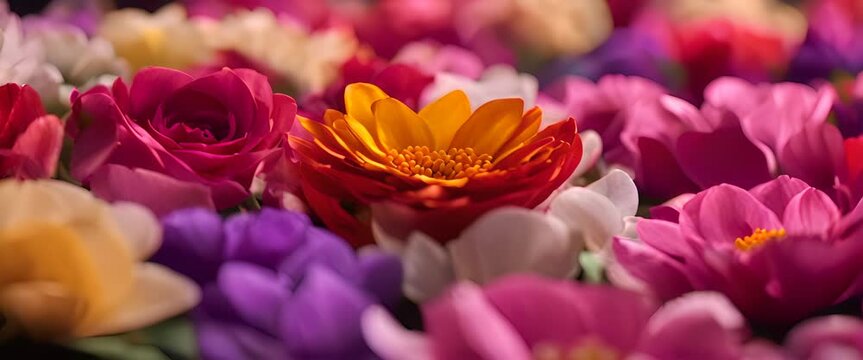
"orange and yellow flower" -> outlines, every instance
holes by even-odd
[[[442,242],[455,238],[463,228],[488,210],[502,206],[534,207],[542,202],[569,177],[581,158],[581,145],[573,118],[552,125],[540,131],[542,112],[536,107],[525,112],[522,99],[503,99],[490,101],[472,112],[469,101],[462,91],[451,92],[416,112],[371,84],[357,83],[348,86],[345,93],[346,115],[331,109],[325,113],[323,123],[301,118],[299,123],[309,134],[290,136],[290,145],[300,159],[303,192],[312,208],[328,227],[358,246],[372,242],[369,214],[372,205],[393,206],[402,210],[401,226],[427,233]]]

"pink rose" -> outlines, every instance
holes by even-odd
[[[224,209],[236,206],[249,196],[251,183],[261,162],[279,153],[285,134],[296,115],[296,103],[290,96],[273,93],[266,77],[252,70],[225,68],[217,72],[197,78],[176,70],[161,68],[145,68],[137,74],[128,88],[122,80],[117,80],[111,88],[97,87],[83,94],[72,93],[73,109],[66,129],[75,142],[71,162],[72,175],[83,182],[98,196],[110,201],[131,201],[144,204],[160,215],[181,208],[197,206]]]
[[[63,131],[62,124],[56,116],[46,114],[37,92],[29,86],[10,83],[0,87],[0,177],[14,177],[24,179],[47,178],[54,175],[62,145]]]

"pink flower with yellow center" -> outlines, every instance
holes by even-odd
[[[626,272],[615,277],[619,281],[635,279],[660,298],[669,299],[694,290],[710,290],[724,293],[749,319],[763,324],[784,325],[843,300],[863,270],[863,264],[859,260],[863,253],[863,242],[859,242],[863,220],[863,205],[843,216],[838,207],[826,194],[798,179],[782,176],[748,191],[729,185],[719,185],[699,193],[683,205],[679,212],[670,208],[654,212],[654,219],[641,219],[636,226],[638,240],[616,238],[614,248],[617,264]]]

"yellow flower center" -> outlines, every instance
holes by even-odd
[[[590,339],[568,350],[556,346],[545,344],[540,344],[533,349],[533,360],[617,360],[623,358],[615,349],[611,348],[596,340]]]
[[[449,180],[463,178],[469,178],[479,173],[486,172],[491,169],[493,156],[486,154],[477,154],[473,148],[451,148],[447,150],[431,150],[426,146],[410,146],[400,151],[393,149],[389,150],[387,160],[401,172],[407,175],[420,175],[433,178]]]
[[[772,240],[777,240],[786,236],[786,232],[783,228],[767,230],[760,228],[756,228],[754,232],[750,235],[742,238],[737,238],[734,243],[736,248],[742,251],[749,251],[762,245]]]

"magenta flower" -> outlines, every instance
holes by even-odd
[[[261,162],[280,153],[284,134],[292,123],[296,113],[296,103],[287,95],[273,94],[265,76],[250,70],[226,68],[214,73],[196,78],[176,70],[161,68],[147,68],[137,74],[129,87],[119,78],[110,89],[102,85],[82,94],[72,93],[73,106],[67,129],[74,142],[71,164],[72,175],[86,184],[97,196],[112,201],[130,201],[144,204],[159,215],[181,208],[199,206],[221,209],[236,206],[249,196],[252,180]]]
[[[423,359],[496,359],[519,360],[542,359],[613,359],[636,358],[675,359],[734,359],[740,356],[745,324],[744,319],[723,296],[713,293],[694,293],[673,301],[658,309],[646,298],[636,293],[609,287],[587,286],[576,283],[528,276],[516,276],[502,279],[483,288],[470,283],[457,284],[448,294],[424,306],[422,310],[427,332],[423,335],[402,330],[381,307],[371,307],[363,316],[363,329],[368,345],[381,357],[388,360]]]
[[[795,176],[824,191],[831,190],[843,166],[844,158],[839,130],[827,121],[836,93],[831,87],[814,88],[804,85],[788,83],[754,85],[736,78],[720,78],[709,85],[705,93],[705,102],[700,109],[685,100],[664,94],[660,87],[646,80],[633,77],[610,76],[602,79],[597,85],[571,78],[549,89],[550,93],[580,120],[580,129],[592,129],[602,134],[606,160],[613,165],[631,169],[640,190],[648,197],[663,200],[685,193],[698,191],[723,183],[749,188],[767,181],[781,174]]]
[[[782,176],[749,191],[726,184],[713,187],[696,195],[681,208],[678,221],[641,219],[636,226],[638,240],[616,239],[613,247],[618,265],[660,298],[669,299],[694,290],[711,290],[723,293],[751,320],[767,324],[788,324],[839,301],[863,271],[863,242],[859,241],[863,223],[863,205],[843,217],[835,203],[824,193],[798,179]]]
[[[826,360],[833,359],[858,359],[863,358],[863,321],[855,317],[839,315],[833,315],[809,320],[797,326],[791,331],[786,339],[784,347],[788,358],[795,359]]]

